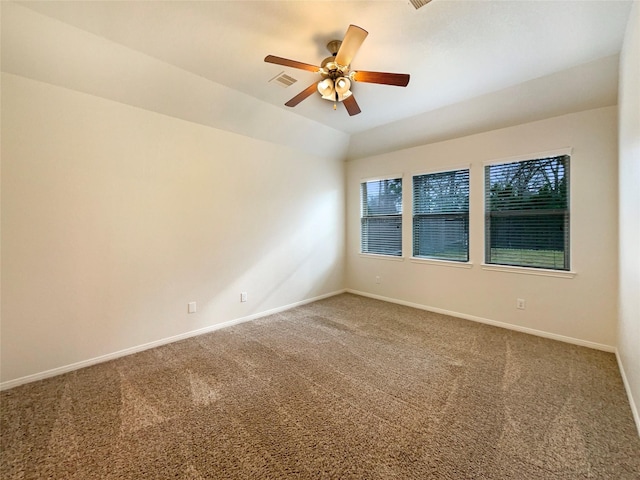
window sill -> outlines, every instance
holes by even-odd
[[[398,256],[388,255],[378,254],[360,253],[359,256],[365,258],[379,259],[383,260],[398,261],[404,261],[404,257],[402,256]]]
[[[551,277],[562,278],[566,278],[570,279],[575,277],[577,273],[573,271],[566,271],[537,268],[523,267],[500,265],[482,264],[482,269],[484,270],[520,274]]]
[[[411,263],[426,264],[449,267],[469,269],[473,267],[473,263],[469,262],[461,262],[446,260],[434,259],[415,257],[410,258]]]

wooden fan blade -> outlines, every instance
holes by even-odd
[[[360,113],[361,113],[361,111],[355,99],[354,95],[350,95],[350,96],[343,100],[343,102],[342,102],[345,106],[350,116],[356,115]]]
[[[288,59],[271,55],[267,55],[264,60],[265,62],[306,70],[311,71],[316,73],[320,71],[320,67]]]
[[[408,85],[410,78],[410,74],[404,74],[380,72],[358,71],[353,73],[353,80],[361,82],[382,84],[406,87]]]
[[[317,91],[317,83],[314,83],[308,87],[300,93],[284,104],[289,107],[294,107]]]
[[[339,50],[337,53],[335,61],[338,65],[349,66],[363,42],[369,33],[360,27],[354,25],[350,25],[346,33]]]

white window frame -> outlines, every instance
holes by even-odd
[[[410,260],[412,263],[433,265],[438,266],[445,266],[457,268],[473,268],[473,263],[471,260],[471,209],[472,187],[472,164],[465,164],[463,165],[443,166],[428,170],[411,173],[411,190],[410,194],[412,215],[411,218],[411,255]],[[413,220],[415,208],[413,203],[414,197],[414,193],[413,189],[414,185],[413,179],[417,176],[428,175],[458,171],[459,170],[469,170],[469,186],[468,235],[468,261],[461,261],[421,257],[417,257],[413,256],[414,246],[414,241]]]
[[[358,186],[358,196],[360,208],[359,243],[359,256],[367,258],[374,258],[395,261],[404,261],[404,237],[403,233],[404,225],[405,197],[405,180],[403,174],[390,174],[390,175],[371,177],[360,179]],[[401,197],[402,205],[400,216],[400,244],[401,246],[400,255],[394,255],[378,253],[370,253],[362,251],[362,236],[363,232],[362,225],[363,214],[362,189],[362,184],[364,183],[388,180],[397,180],[398,178],[401,182],[402,186],[402,193]]]
[[[483,217],[482,254],[482,261],[481,266],[482,270],[506,273],[531,275],[571,279],[577,275],[577,272],[572,269],[574,245],[573,244],[574,235],[570,235],[574,230],[573,219],[574,215],[571,212],[573,204],[573,189],[571,183],[575,168],[575,162],[570,162],[569,187],[569,255],[570,263],[569,270],[560,270],[519,266],[488,264],[486,262],[486,244],[487,240],[486,231],[486,217]],[[486,183],[484,175],[486,175],[486,166],[542,159],[552,157],[567,156],[572,157],[572,147],[564,147],[557,149],[491,160],[483,162],[482,174],[483,176],[483,190],[482,194],[483,202],[483,215],[486,215]]]

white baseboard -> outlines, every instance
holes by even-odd
[[[48,378],[129,355],[185,339],[207,333],[281,312],[300,306],[347,292],[343,289],[300,301],[247,316],[212,325],[199,329],[147,343],[89,359],[26,376],[0,383],[0,391],[6,390],[21,385]]]
[[[640,414],[634,400],[630,386],[628,382],[623,364],[618,351],[616,348],[615,353],[621,375],[625,389],[631,409],[634,421],[640,438]]]
[[[347,289],[346,292],[358,295],[420,309],[486,324],[533,335],[599,350],[614,353],[616,349],[612,346],[552,333],[548,332],[498,321],[476,316],[429,306],[383,296],[355,290]]]

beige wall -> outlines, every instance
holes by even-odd
[[[620,253],[620,289],[618,345],[619,356],[637,426],[640,433],[640,4],[636,1],[632,8],[621,58],[619,108],[619,175],[619,195]]]
[[[595,347],[612,350],[616,343],[617,289],[617,107],[605,107],[372,157],[347,162],[347,287],[355,291],[455,314],[482,321],[497,322],[528,331],[533,331]],[[558,278],[483,270],[483,162],[563,148],[572,146],[571,171],[571,263],[575,278]],[[427,171],[466,165],[471,167],[470,194],[470,256],[473,266],[469,269],[411,262],[411,253],[411,175]],[[359,255],[359,183],[363,179],[392,174],[404,174],[404,205],[403,244],[405,257],[402,262]],[[516,298],[526,299],[526,310],[516,310]],[[375,283],[375,276],[383,278],[380,284]]]
[[[340,290],[343,286],[344,210],[344,168],[341,162],[174,118],[10,74],[2,74],[2,297],[1,374],[3,383],[239,318],[246,317]],[[187,302],[197,301],[198,313],[187,315]],[[240,304],[240,291],[248,292],[249,302]]]

